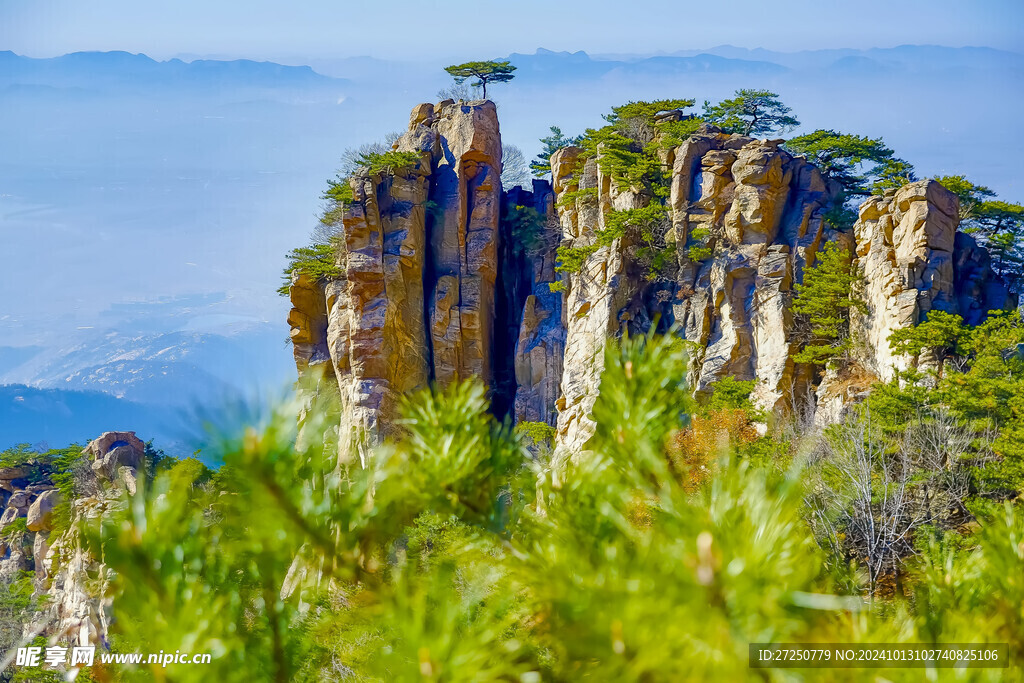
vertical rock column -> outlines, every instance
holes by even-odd
[[[501,142],[495,105],[489,101],[467,103],[446,101],[438,105],[431,122],[436,138],[430,196],[437,210],[429,239],[435,281],[429,293],[434,376],[440,385],[475,376],[490,384],[493,376],[492,345],[494,331],[495,301],[501,196]]]
[[[566,336],[561,387],[562,396],[558,400],[557,447],[558,453],[578,455],[594,432],[595,426],[591,413],[598,394],[607,339],[616,333],[624,321],[626,304],[642,288],[638,276],[627,272],[624,238],[618,238],[609,246],[603,246],[588,257],[579,272],[567,275],[564,303]],[[611,208],[622,210],[640,207],[640,197],[630,192],[620,192],[613,180],[600,172],[594,159],[587,161],[577,182],[574,175],[582,149],[570,147],[558,151],[551,157],[553,184],[556,196],[582,189],[596,189],[596,196],[580,196],[562,209],[559,217],[564,242],[576,248],[594,244],[596,232],[604,227],[606,214]]]
[[[866,364],[884,381],[890,381],[898,372],[920,364],[927,366],[932,359],[916,359],[892,353],[888,340],[893,331],[919,324],[933,308],[960,315],[970,324],[980,323],[989,310],[1003,307],[1008,299],[1006,289],[991,270],[988,255],[968,236],[957,233],[959,205],[957,197],[932,179],[908,184],[884,197],[871,197],[861,207],[855,229],[857,256],[855,265],[865,284],[863,298],[867,306],[866,314],[853,313],[853,333],[862,340]]]
[[[730,376],[743,380],[757,380],[752,397],[769,410],[788,410],[809,387],[809,374],[791,359],[798,350],[793,334],[793,318],[790,306],[794,284],[802,280],[805,266],[825,239],[839,239],[838,233],[827,231],[821,216],[832,195],[815,167],[781,149],[779,142],[725,134],[708,125],[676,150],[671,189],[671,203],[679,266],[673,313],[683,336],[698,348],[691,379],[697,391],[711,391],[719,378]],[[707,252],[698,260],[690,257],[696,231],[700,229]]]
[[[374,433],[391,422],[397,397],[427,385],[429,379],[423,299],[423,277],[426,247],[425,209],[428,196],[428,171],[425,158],[418,168],[397,169],[395,173],[353,179],[354,200],[344,219],[344,277],[328,286],[328,341],[341,392],[344,433],[347,427]]]
[[[289,293],[292,306],[288,318],[294,359],[300,376],[305,376],[311,367],[329,360],[327,340],[327,308],[325,299],[324,284],[316,281],[307,274],[295,272],[292,277]]]
[[[293,276],[291,325],[296,363],[300,376],[309,376],[313,369],[330,368],[337,380],[342,410],[340,448],[345,457],[355,437],[365,434],[372,441],[390,431],[399,397],[428,386],[433,379],[442,385],[475,376],[489,383],[493,375],[493,344],[501,188],[501,144],[495,107],[492,102],[445,102],[437,106],[422,103],[413,109],[408,130],[394,146],[397,151],[418,153],[420,162],[370,175],[365,171],[349,179],[354,196],[345,213],[338,256],[339,276],[316,283],[304,275]]]

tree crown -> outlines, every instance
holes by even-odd
[[[883,139],[843,133],[832,130],[819,129],[811,133],[795,137],[786,142],[786,147],[794,153],[804,155],[817,166],[824,176],[838,182],[847,196],[866,195],[872,193],[867,184],[868,177],[879,177],[894,158],[894,152],[884,144]],[[871,161],[875,165],[862,171],[862,165]]]
[[[784,133],[797,127],[800,123],[791,113],[791,109],[778,100],[778,94],[767,90],[747,89],[738,89],[733,97],[712,106],[708,100],[703,103],[704,119],[730,133],[759,136]]]
[[[492,60],[490,61],[473,61],[445,67],[446,71],[460,84],[471,78],[477,79],[470,85],[482,87],[484,100],[486,97],[487,83],[508,82],[514,78],[516,67],[507,60]]]
[[[793,302],[793,310],[802,319],[804,329],[805,348],[793,358],[798,362],[806,362],[824,365],[845,353],[850,348],[849,331],[849,308],[864,309],[864,304],[853,294],[859,278],[851,266],[852,255],[848,249],[836,242],[828,242],[817,254],[813,265],[805,270],[803,282],[794,285],[796,296]]]
[[[559,127],[552,125],[549,129],[551,134],[540,139],[542,146],[542,150],[529,165],[535,176],[542,177],[551,171],[550,158],[555,152],[562,148],[578,144],[581,141],[579,137],[572,138],[564,135]]]

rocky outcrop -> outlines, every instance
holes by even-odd
[[[288,319],[294,359],[301,375],[306,375],[309,367],[323,364],[330,359],[327,343],[327,305],[323,284],[307,274],[297,271],[293,273],[289,294],[292,306]]]
[[[350,435],[355,429],[376,430],[379,420],[389,421],[397,398],[407,392],[426,386],[430,376],[423,280],[427,247],[426,220],[428,185],[426,168],[410,168],[399,174],[353,179],[354,201],[345,218],[343,249],[339,256],[343,276],[326,287],[327,344],[348,422],[343,432]]]
[[[1006,290],[993,274],[985,251],[956,231],[957,199],[934,182],[920,182],[865,202],[853,232],[834,230],[824,218],[839,191],[808,161],[785,150],[781,141],[730,135],[706,124],[679,145],[659,151],[663,168],[670,169],[666,224],[659,227],[660,250],[674,250],[675,258],[653,275],[637,255],[650,247],[629,230],[605,240],[613,212],[644,208],[652,198],[608,176],[598,158],[584,159],[582,148],[562,148],[551,158],[552,182],[534,181],[531,189],[500,187],[501,139],[492,102],[447,102],[417,105],[395,149],[420,156],[417,165],[351,179],[354,200],[346,211],[338,277],[319,284],[293,276],[291,326],[297,367],[301,376],[329,369],[342,404],[342,453],[355,435],[386,436],[399,397],[426,386],[477,377],[489,385],[497,415],[556,424],[560,453],[583,453],[594,427],[590,415],[598,394],[606,340],[624,331],[671,330],[692,344],[691,382],[696,392],[709,392],[723,376],[755,381],[754,400],[773,412],[819,407],[822,418],[837,415],[877,377],[884,379],[913,360],[893,358],[886,341],[893,330],[918,323],[932,308],[958,312],[972,325],[1006,301]],[[841,242],[852,254],[865,285],[866,312],[852,320],[862,357],[856,371],[828,372],[794,360],[805,342],[792,307],[795,289],[825,243]],[[556,250],[561,245],[582,256],[576,272],[556,274]]]
[[[579,453],[593,432],[594,424],[590,416],[598,391],[606,340],[617,332],[621,324],[635,317],[637,309],[635,297],[642,287],[640,275],[627,271],[625,236],[597,249],[586,260],[579,272],[568,275],[565,284],[565,303],[566,337],[561,388],[562,396],[558,400],[557,434],[560,447],[568,453]],[[558,151],[552,158],[552,178],[556,196],[562,197],[567,192],[588,191],[569,203],[563,202],[559,218],[564,243],[573,247],[595,246],[597,232],[606,227],[605,221],[611,208],[623,210],[642,206],[642,198],[631,192],[624,192],[603,173],[593,159],[587,161],[577,179],[575,172],[581,150],[569,147]]]
[[[420,126],[429,127],[431,134],[413,129],[399,144],[399,150],[418,141],[421,150],[429,139],[432,158],[431,197],[438,209],[430,231],[430,242],[433,276],[428,291],[434,377],[440,384],[477,375],[486,383],[493,379],[492,347],[495,310],[495,286],[498,270],[499,215],[501,202],[501,142],[496,111],[492,102],[476,103],[442,103]]]
[[[854,231],[857,248],[856,266],[865,288],[861,296],[867,308],[864,313],[853,312],[852,321],[854,337],[860,340],[864,364],[880,379],[888,382],[898,372],[918,363],[918,359],[894,354],[888,342],[889,337],[895,330],[915,326],[933,309],[961,315],[968,324],[978,324],[990,310],[1002,308],[1007,302],[1007,290],[994,276],[987,253],[968,236],[956,231],[959,210],[957,197],[935,181],[927,180],[909,184],[883,197],[871,197],[862,204]]]
[[[127,495],[134,494],[138,467],[144,464],[146,445],[132,432],[106,432],[90,443],[82,452],[85,462],[81,468],[74,470],[76,498],[63,506],[63,495],[54,483],[52,466],[44,462],[30,461],[0,470],[0,484],[6,504],[0,523],[0,580],[9,582],[19,578],[21,572],[33,572],[36,598],[44,607],[26,627],[26,633],[40,633],[61,642],[76,645],[99,645],[106,642],[108,599],[95,593],[96,583],[102,584],[106,574],[105,568],[83,548],[77,524],[80,520],[96,517],[115,506],[123,505]],[[61,524],[54,518],[60,508]],[[23,518],[23,524],[13,524]]]
[[[798,348],[793,335],[792,288],[824,239],[841,239],[838,233],[826,229],[822,216],[833,193],[813,166],[779,148],[781,141],[766,141],[725,134],[708,126],[666,155],[666,165],[672,168],[668,241],[675,246],[678,262],[676,271],[653,283],[629,264],[627,236],[593,252],[579,273],[568,277],[566,305],[567,335],[562,405],[558,425],[560,447],[572,453],[581,449],[593,430],[588,416],[597,396],[604,340],[624,326],[646,330],[656,318],[666,326],[676,324],[679,335],[694,343],[693,385],[697,391],[706,391],[723,375],[757,381],[755,398],[769,409],[787,409],[794,396],[806,389],[810,374],[791,360]],[[586,246],[603,227],[609,211],[641,207],[643,198],[615,186],[591,160],[584,168],[577,187],[571,176],[578,150],[566,149],[553,156],[554,187],[558,194],[596,188],[596,195],[585,195],[560,214],[565,239],[573,246]]]
[[[39,495],[28,509],[26,517],[27,529],[34,532],[45,531],[50,531],[52,528],[52,517],[54,508],[60,503],[61,497],[60,492],[56,490],[47,490]]]
[[[726,374],[742,380],[757,380],[754,397],[769,410],[788,410],[795,396],[805,393],[809,379],[807,369],[798,367],[791,358],[798,350],[793,333],[792,297],[794,284],[802,281],[803,273],[824,241],[841,239],[840,234],[827,228],[822,216],[834,193],[814,166],[780,148],[781,141],[754,140],[705,128],[675,151],[671,198],[675,236],[680,265],[672,316],[685,338],[696,343],[695,389],[705,391]],[[707,234],[704,240],[711,255],[697,262],[690,258],[693,236],[699,230]]]
[[[45,598],[45,611],[36,617],[36,628],[55,639],[75,645],[105,645],[107,641],[108,619],[111,600],[102,590],[105,581],[109,579],[107,569],[83,548],[76,530],[71,530],[52,539],[43,534],[37,535],[37,541],[42,535],[46,551],[36,553],[37,588]],[[94,518],[122,500],[124,490],[115,487],[108,489],[102,494],[75,502],[73,512],[76,518]],[[95,592],[98,584],[101,591]]]
[[[106,432],[87,446],[83,452],[90,458],[92,470],[100,479],[108,482],[115,481],[124,466],[134,471],[142,462],[145,456],[145,444],[132,432]]]
[[[490,382],[494,379],[493,347],[501,197],[501,148],[496,111],[492,102],[449,102],[414,107],[408,130],[395,145],[398,151],[420,153],[420,163],[388,172],[357,175],[350,180],[354,197],[345,214],[342,247],[337,258],[342,276],[320,285],[294,277],[291,290],[293,309],[289,321],[300,375],[321,363],[331,363],[343,409],[343,449],[359,434],[375,436],[391,424],[398,398],[435,381],[442,385],[475,376]]]

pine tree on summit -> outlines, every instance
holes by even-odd
[[[493,60],[491,61],[474,61],[445,67],[445,71],[455,79],[456,83],[461,84],[470,78],[478,79],[470,85],[482,88],[482,98],[487,100],[487,84],[491,82],[496,83],[507,82],[513,79],[516,68],[507,60]]]
[[[791,113],[791,109],[783,104],[778,98],[778,94],[767,90],[742,89],[735,91],[735,97],[711,106],[709,101],[704,101],[704,119],[720,127],[727,132],[740,134],[746,136],[761,136],[782,133],[797,127],[800,123]]]

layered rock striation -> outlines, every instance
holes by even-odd
[[[356,175],[350,180],[354,197],[345,214],[338,264],[342,276],[327,282],[314,282],[297,274],[292,281],[290,326],[299,374],[330,364],[328,375],[337,383],[345,418],[341,427],[344,440],[362,432],[375,436],[388,430],[399,398],[434,382],[442,385],[476,376],[493,385],[496,381],[494,352],[502,195],[500,132],[492,101],[425,104],[414,108],[407,132],[396,142],[397,151],[418,153],[421,162],[389,172]]]
[[[608,337],[623,325],[646,329],[655,319],[693,344],[692,382],[697,392],[706,391],[723,375],[756,382],[755,398],[769,410],[785,409],[811,385],[812,373],[792,361],[798,349],[791,306],[794,287],[824,241],[843,239],[839,232],[827,228],[823,216],[835,194],[814,166],[780,148],[781,140],[768,141],[727,134],[706,125],[682,144],[666,153],[665,166],[671,168],[668,243],[676,248],[677,266],[655,283],[630,267],[628,235],[596,250],[567,282],[567,336],[562,405],[558,424],[559,444],[572,453],[581,449],[594,428],[589,415],[597,394],[602,349]],[[634,192],[622,190],[601,172],[600,165],[590,159],[576,180],[572,174],[580,150],[568,148],[553,156],[554,189],[561,195],[593,187],[597,191],[579,198],[560,215],[565,240],[573,246],[591,244],[597,231],[603,230],[610,211],[641,207],[645,200]]]
[[[972,325],[1007,302],[1006,289],[993,273],[986,252],[957,230],[957,198],[932,180],[915,183],[864,202],[853,232],[834,229],[825,218],[839,192],[810,162],[783,149],[782,142],[730,135],[706,124],[680,144],[660,151],[662,167],[670,171],[661,248],[675,255],[654,277],[637,256],[643,249],[631,231],[603,240],[615,213],[646,207],[653,198],[610,177],[600,160],[570,146],[551,157],[552,182],[534,181],[531,188],[501,188],[501,140],[495,108],[489,101],[418,104],[395,149],[418,154],[421,163],[389,173],[355,175],[351,181],[354,199],[345,213],[338,277],[321,283],[293,275],[291,325],[297,369],[336,384],[343,408],[340,428],[346,438],[361,434],[387,436],[399,397],[421,388],[477,377],[490,386],[496,414],[556,425],[558,446],[565,453],[582,453],[595,427],[590,415],[599,390],[606,341],[623,331],[672,330],[692,348],[692,386],[705,393],[723,376],[755,381],[754,399],[766,409],[783,412],[818,403],[842,404],[849,397],[835,390],[837,379],[794,359],[804,345],[792,304],[796,289],[824,244],[837,241],[852,252],[867,310],[851,323],[865,376],[887,379],[916,360],[892,356],[887,341],[892,331],[919,323],[933,308],[959,313]],[[557,273],[556,250],[561,245],[584,255],[578,268]]]

